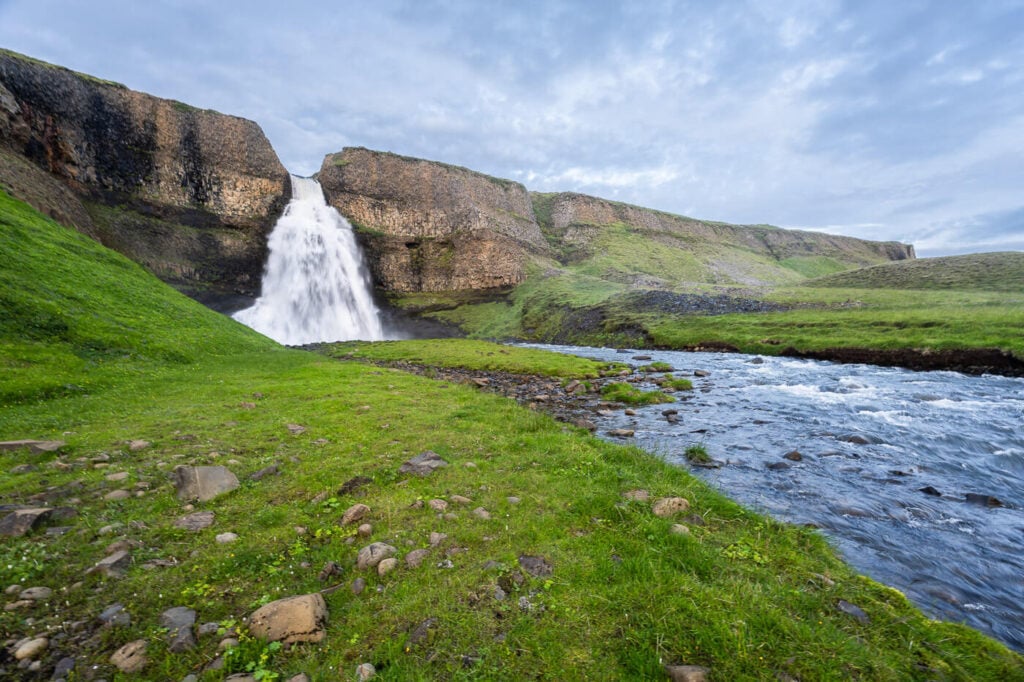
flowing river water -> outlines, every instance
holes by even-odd
[[[993,376],[974,377],[952,372],[915,372],[898,369],[734,354],[651,351],[624,353],[613,349],[536,345],[532,346],[596,359],[641,365],[654,361],[666,362],[694,381],[695,390],[673,404],[637,408],[635,417],[618,410],[599,421],[599,434],[615,428],[634,429],[636,444],[681,466],[689,466],[683,454],[688,446],[701,443],[722,466],[712,469],[694,468],[695,474],[740,503],[784,521],[821,527],[848,562],[863,573],[900,590],[932,616],[970,624],[1020,651],[1024,649],[1024,379]],[[669,408],[679,410],[673,424],[661,412]],[[704,370],[709,376],[692,379],[693,370]],[[632,354],[651,357],[650,361],[631,360]]]

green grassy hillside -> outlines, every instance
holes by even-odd
[[[818,288],[825,287],[853,289],[896,289],[986,291],[1024,293],[1024,252],[998,252],[893,262],[826,276],[806,282],[805,286]]]
[[[1024,659],[967,627],[928,620],[895,591],[854,574],[811,529],[784,526],[743,510],[686,473],[636,449],[609,444],[478,389],[282,348],[174,293],[145,272],[5,197],[0,197],[3,395],[0,399],[0,439],[31,438],[65,440],[57,452],[4,451],[0,503],[72,507],[75,515],[50,523],[63,529],[0,540],[0,585],[52,588],[52,599],[20,602],[9,589],[0,616],[0,640],[48,636],[37,678],[48,679],[60,658],[75,658],[71,679],[221,680],[234,671],[278,681],[303,671],[315,680],[354,679],[357,664],[373,663],[381,680],[508,679],[665,680],[663,664],[707,665],[716,679],[1006,680],[1024,678]],[[322,641],[283,649],[249,636],[247,617],[261,604],[323,590],[330,615]],[[475,366],[522,370],[535,356],[455,341],[448,350],[415,342],[370,348],[369,356],[443,359],[465,354]],[[241,479],[240,489],[194,506],[178,500],[168,474],[175,465],[225,465]],[[196,609],[198,623],[217,623],[222,633],[202,635],[194,647],[173,653],[160,613],[179,606]],[[356,568],[357,551],[375,540],[395,546],[400,564],[387,574]],[[652,514],[652,504],[624,494],[637,489],[689,500],[687,513],[665,518]],[[122,645],[145,641],[147,663],[140,674],[120,674],[110,658]],[[429,448],[450,463],[427,478],[399,474],[400,463]],[[122,578],[87,571],[119,547],[131,556]],[[344,510],[358,502],[367,505],[365,537],[338,522]],[[178,520],[192,512],[212,512],[212,526],[197,531],[180,527]],[[97,617],[115,603],[122,605],[130,621],[104,627]],[[0,679],[26,675],[9,656],[0,658]],[[212,666],[227,632],[238,635],[220,669]],[[858,605],[870,620],[852,617],[843,602]],[[410,566],[405,555],[423,549],[422,565]],[[583,362],[576,370],[581,377],[594,368]]]

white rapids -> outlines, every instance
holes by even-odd
[[[233,314],[236,320],[283,344],[289,345],[350,340],[382,340],[384,335],[379,312],[372,299],[369,278],[350,224],[332,207],[327,205],[320,184],[314,179],[291,176],[292,198],[268,238],[269,257],[262,283],[262,293],[253,306]]]

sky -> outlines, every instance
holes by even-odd
[[[0,46],[156,95],[256,120],[289,170],[305,176],[316,172],[326,154],[355,145],[450,163],[521,182],[531,190],[580,192],[704,219],[805,229],[914,244],[920,257],[1024,249],[1024,0],[720,0],[611,2],[606,0],[381,0],[367,1],[0,0]]]

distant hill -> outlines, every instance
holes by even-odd
[[[1008,292],[1024,292],[1024,252],[996,252],[892,262],[824,276],[804,283],[807,287],[939,290],[962,290]]]

